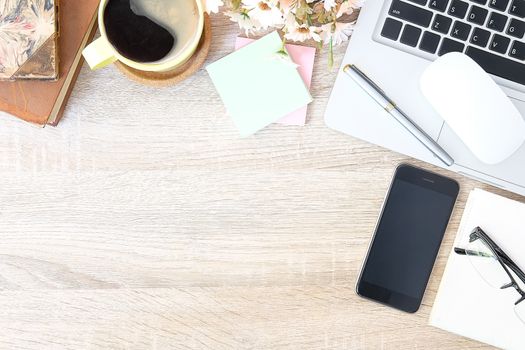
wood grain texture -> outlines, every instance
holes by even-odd
[[[428,317],[469,190],[477,186],[520,199],[519,197],[458,176],[330,130],[323,124],[323,113],[336,73],[327,69],[327,54],[317,53],[312,85],[313,101],[305,128],[273,125],[247,139],[240,139],[204,69],[178,86],[155,90],[129,81],[113,67],[93,72],[83,69],[61,124],[56,128],[37,128],[5,115],[0,115],[0,170],[4,181],[0,189],[0,349],[163,349],[173,348],[242,349],[296,349],[319,348],[365,349],[486,349],[482,344],[427,326]],[[403,160],[456,178],[463,187],[420,311],[412,316],[359,299],[354,292],[356,278],[393,170]],[[223,16],[212,16],[214,37],[208,63],[232,52],[238,29]],[[336,66],[341,62],[345,47],[335,50]]]

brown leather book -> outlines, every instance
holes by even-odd
[[[48,124],[56,126],[63,113],[68,99],[83,62],[81,52],[86,45],[93,36],[97,28],[96,23],[97,11],[99,0],[60,0],[59,13],[59,36],[58,40],[59,54],[59,66],[60,78],[56,81],[37,81],[33,80],[21,81],[0,81],[0,109],[29,122],[44,126]]]

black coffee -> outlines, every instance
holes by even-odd
[[[161,60],[169,54],[176,44],[176,38],[173,30],[169,30],[146,16],[136,13],[136,8],[132,2],[134,0],[109,0],[104,11],[104,22],[107,36],[109,41],[122,56],[134,61],[144,63],[149,63]]]

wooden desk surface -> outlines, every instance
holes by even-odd
[[[313,101],[305,128],[273,125],[247,139],[240,139],[204,69],[181,85],[164,89],[151,89],[128,81],[113,67],[90,73],[84,66],[60,127],[39,129],[2,114],[0,118],[0,169],[3,180],[0,189],[0,349],[164,349],[171,348],[252,349],[276,348],[411,349],[487,348],[483,345],[426,325],[437,288],[469,191],[476,186],[520,198],[327,129],[322,116],[336,74],[327,70],[327,54],[317,55],[312,87]],[[358,298],[354,291],[356,278],[394,167],[403,160],[457,178],[463,188],[420,311],[412,316]],[[214,41],[209,63],[232,51],[237,26],[222,16],[213,16]],[[336,49],[336,67],[340,64],[346,47]]]

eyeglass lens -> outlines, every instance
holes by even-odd
[[[495,288],[500,289],[505,286],[507,286],[513,282],[499,261],[494,251],[481,239],[477,239],[468,243],[465,249],[468,259],[474,268],[486,283]],[[514,306],[514,310],[518,318],[525,324],[525,301],[523,301]],[[516,296],[516,300],[512,300],[513,303],[521,297],[518,293]],[[516,283],[520,283],[521,281],[515,277]],[[519,286],[523,288],[525,286],[521,285]]]

